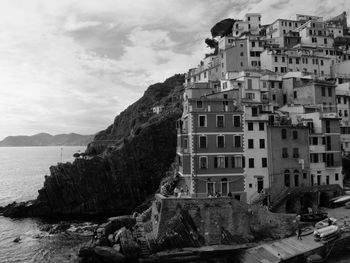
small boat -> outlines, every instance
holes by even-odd
[[[328,217],[328,213],[324,213],[326,212],[322,213],[317,213],[301,214],[300,217],[300,221],[307,222],[317,222],[324,219]]]
[[[331,225],[333,225],[336,221],[336,219],[331,217],[330,217],[316,223],[315,226],[316,229],[320,229],[326,227],[330,226],[329,225],[329,220],[331,221]]]
[[[345,207],[348,209],[350,209],[350,201],[346,203],[345,202]]]
[[[314,231],[315,242],[316,241],[329,241],[334,239],[338,237],[339,231],[339,230],[338,226],[334,225],[332,225]]]
[[[335,204],[340,204],[345,203],[349,201],[350,201],[350,195],[347,195],[343,196],[339,198],[332,202]]]
[[[308,256],[307,259],[306,259],[308,263],[317,263],[324,262],[325,259],[321,256],[318,254],[315,254]]]

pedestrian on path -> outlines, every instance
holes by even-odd
[[[301,236],[302,232],[302,229],[300,224],[298,224],[297,237],[298,240],[302,240]]]

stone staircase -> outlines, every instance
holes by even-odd
[[[136,236],[140,245],[140,256],[143,257],[148,257],[150,254],[150,249],[148,245],[148,243],[145,237],[145,233],[144,226],[142,218],[142,216],[137,216],[136,219]]]

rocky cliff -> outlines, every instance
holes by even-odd
[[[158,83],[149,87],[141,98],[116,117],[113,124],[105,130],[98,133],[93,142],[89,144],[84,157],[76,158],[73,163],[64,163],[50,167],[50,176],[45,177],[44,187],[39,190],[39,195],[36,200],[19,204],[12,204],[2,209],[5,215],[15,217],[28,216],[102,216],[129,213],[148,197],[156,192],[162,179],[171,166],[175,156],[176,142],[176,132],[175,123],[182,113],[180,100],[184,75],[175,75],[162,83]],[[151,107],[158,105],[164,106],[164,111],[159,114],[152,113]]]

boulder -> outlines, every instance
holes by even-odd
[[[108,237],[109,238],[107,238],[111,245],[113,245],[115,243],[114,239],[114,235],[113,234],[109,234]]]

